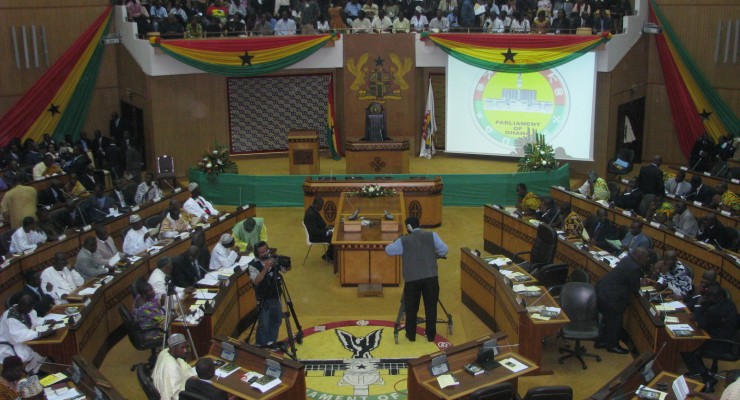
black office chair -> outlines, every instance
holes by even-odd
[[[157,214],[146,218],[144,224],[146,228],[150,229],[159,227],[159,225],[163,219],[162,215]]]
[[[161,398],[160,394],[154,384],[149,374],[148,368],[146,364],[138,364],[134,366],[138,380],[142,389],[146,395],[148,400],[160,400]]]
[[[563,339],[570,339],[575,341],[574,349],[560,347],[559,352],[568,354],[559,358],[559,363],[562,365],[564,360],[571,357],[575,357],[581,362],[583,369],[588,369],[583,357],[594,357],[598,363],[602,360],[599,355],[588,353],[585,347],[581,346],[581,340],[596,340],[599,335],[599,320],[595,287],[587,283],[575,282],[571,282],[563,285],[560,298],[560,306],[571,322],[563,326],[560,332]]]
[[[617,199],[620,194],[620,187],[618,183],[613,181],[608,181],[607,184],[610,193],[609,202],[613,202]]]
[[[374,142],[381,142],[385,140],[390,140],[387,136],[386,113],[384,108],[380,103],[374,102],[370,104],[366,110],[365,133],[364,140]]]
[[[157,157],[157,171],[155,175],[155,178],[161,187],[162,180],[171,180],[173,188],[177,186],[174,164],[174,158],[166,154],[161,156]]]
[[[10,229],[9,230],[4,232],[0,235],[0,239],[4,253],[5,254],[10,254],[10,245],[12,236],[16,230]]]
[[[151,332],[157,332],[163,335],[164,331],[159,328],[142,329],[136,321],[134,321],[131,315],[123,305],[119,305],[118,309],[126,330],[129,340],[136,349],[141,351],[150,350],[151,354],[148,363],[152,366],[155,364],[158,350],[162,345],[162,337],[160,336],[154,339],[146,339],[144,334]],[[139,364],[134,364],[131,369],[133,371]]]
[[[733,251],[737,251],[740,244],[740,234],[736,228],[729,226],[724,227],[727,238],[727,244],[726,249]]]
[[[20,299],[25,293],[26,292],[20,291],[14,293],[6,299],[5,304],[5,308],[8,309],[14,305],[17,304]]]
[[[697,352],[698,355],[703,358],[711,359],[712,363],[709,369],[710,373],[714,375],[718,374],[718,362],[722,361],[730,363],[735,363],[740,360],[740,328],[736,333],[734,340],[722,339],[710,339],[702,344],[701,348]],[[737,315],[738,321],[740,324],[740,315]]]
[[[179,394],[179,400],[211,400],[210,398],[194,393],[186,391],[181,391]]]
[[[523,400],[573,400],[573,391],[571,387],[567,386],[542,386],[540,387],[530,388],[524,396]]]
[[[568,264],[549,264],[537,270],[532,273],[532,276],[539,281],[540,285],[545,286],[550,294],[554,297],[560,296],[562,286],[567,282],[568,276]]]
[[[504,382],[479,389],[470,394],[469,400],[512,400],[516,399],[516,392],[511,382]]]
[[[614,175],[624,175],[629,173],[633,171],[634,150],[627,148],[621,148],[618,153],[616,157],[609,161],[607,165],[607,172]],[[621,166],[615,163],[619,158],[622,162],[626,163],[626,166]]]
[[[590,283],[590,279],[588,273],[585,271],[581,269],[575,268],[577,269],[574,269],[569,278],[569,282],[577,282]]]
[[[123,191],[123,195],[125,200],[127,204],[131,205],[135,205],[136,204],[135,199],[136,192],[138,187],[138,183],[133,182],[124,186]]]
[[[534,271],[539,268],[552,263],[555,255],[558,241],[556,230],[547,224],[541,223],[537,229],[537,234],[531,250],[517,253],[513,256],[518,265],[527,272]],[[525,261],[519,256],[525,254],[530,254],[530,261]]]

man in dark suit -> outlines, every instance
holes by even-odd
[[[643,193],[639,187],[639,183],[637,177],[632,177],[629,182],[629,189],[616,198],[615,203],[616,206],[625,210],[634,210],[636,213],[643,198]]]
[[[68,199],[65,204],[65,210],[56,215],[54,221],[59,227],[63,227],[63,229],[69,229],[81,227],[86,224],[81,213],[78,209],[73,199]]]
[[[36,310],[38,317],[44,317],[55,304],[54,300],[47,292],[51,291],[54,287],[48,282],[46,288],[41,288],[40,271],[25,270],[23,273],[25,284],[23,288],[23,293],[31,296],[34,301],[34,310]]]
[[[87,220],[92,222],[96,222],[106,218],[109,213],[109,209],[117,207],[113,199],[105,195],[102,185],[96,184],[94,187],[94,195],[84,201],[84,211],[86,212]]]
[[[609,250],[615,247],[606,240],[617,240],[618,238],[617,228],[612,222],[608,220],[608,213],[606,209],[600,208],[596,211],[596,215],[590,215],[586,220],[584,226],[590,237],[590,242],[602,249]]]
[[[215,375],[215,366],[212,358],[199,358],[196,364],[195,368],[198,376],[189,378],[186,382],[184,391],[200,395],[212,400],[227,400],[229,397],[226,392],[220,390],[214,387],[211,381]]]
[[[123,133],[126,129],[125,125],[125,121],[121,118],[117,112],[113,112],[113,113],[109,122],[109,136],[116,142],[119,146],[123,138]]]
[[[602,277],[596,285],[597,302],[599,310],[603,316],[600,336],[595,345],[596,348],[606,348],[609,353],[626,354],[630,351],[618,345],[622,328],[622,318],[628,304],[630,295],[639,291],[644,268],[649,265],[649,251],[644,248],[635,248],[617,264],[615,268]]]
[[[323,197],[317,196],[310,207],[305,212],[303,221],[308,232],[310,241],[314,243],[330,243],[332,239],[333,230],[328,228],[320,214],[320,210],[323,208],[324,202]],[[332,263],[333,259],[333,246],[330,244],[326,252],[321,258]]]
[[[94,138],[90,144],[97,166],[101,168],[107,163],[106,156],[106,151],[109,146],[111,142],[108,137],[103,137],[101,130],[95,130],[94,134]]]
[[[195,286],[196,282],[203,278],[207,270],[199,263],[198,258],[200,250],[198,246],[193,245],[188,250],[188,251],[175,257],[172,262],[173,266],[172,274],[171,274],[174,285],[178,287],[191,287]]]
[[[643,194],[643,195],[652,194],[661,194],[665,193],[665,190],[663,178],[663,173],[659,168],[662,163],[662,158],[660,155],[656,155],[652,163],[641,168],[638,178],[639,187]]]
[[[62,184],[59,179],[53,179],[49,187],[39,192],[38,200],[39,204],[46,206],[53,206],[57,204],[64,203],[67,197],[64,193]]]
[[[724,226],[717,220],[716,215],[709,213],[701,219],[699,232],[697,235],[697,240],[706,243],[716,246],[718,245],[723,248],[728,247],[730,239]]]
[[[690,180],[691,186],[691,191],[686,195],[686,199],[690,201],[696,201],[701,203],[705,206],[709,205],[716,193],[712,188],[702,183],[702,178],[698,175],[693,175]]]
[[[546,196],[541,198],[540,207],[535,214],[535,218],[540,221],[551,226],[553,228],[558,229],[562,228],[563,218],[558,207],[556,206],[553,197]]]

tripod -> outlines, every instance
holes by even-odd
[[[398,344],[398,333],[405,329],[405,324],[401,324],[402,319],[405,320],[405,286],[403,292],[402,292],[398,314],[396,320],[394,324],[394,338],[395,344]],[[452,315],[448,313],[445,307],[438,297],[438,303],[447,319],[446,320],[438,318],[436,323],[443,323],[447,325],[447,331],[448,335],[452,335],[453,329],[453,324]],[[413,316],[417,318],[417,324],[422,323],[426,323],[426,320],[417,316]]]
[[[194,358],[197,359],[198,357],[197,351],[189,328],[187,323],[185,320],[185,315],[179,297],[171,280],[168,277],[167,282],[167,294],[164,306],[165,313],[164,328],[164,335],[162,341],[162,348],[165,348],[167,339],[170,335],[171,325],[178,315],[182,320],[183,326],[187,334],[188,339],[191,346]],[[174,319],[172,312],[174,304],[177,308],[174,310],[177,315]]]
[[[281,273],[277,271],[271,279],[280,300],[281,314],[281,318],[284,320],[288,337],[288,343],[286,347],[282,347],[279,349],[285,353],[294,360],[298,360],[295,343],[302,344],[303,337],[302,328],[298,320],[289,291]],[[249,344],[260,316],[263,311],[263,303],[259,300],[257,317],[252,325],[248,334],[244,341]],[[296,335],[293,334],[291,323],[291,315],[296,327]],[[282,307],[284,302],[287,307]]]

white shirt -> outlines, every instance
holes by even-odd
[[[378,15],[373,19],[372,26],[373,30],[379,33],[385,32],[389,32],[392,27],[392,21],[388,16],[384,16],[382,20]]]
[[[6,341],[12,345],[17,355],[21,358],[23,362],[32,362],[26,367],[26,371],[34,370],[37,371],[44,359],[29,346],[22,343],[38,339],[39,334],[34,330],[39,321],[36,311],[32,309],[29,315],[31,322],[31,328],[28,327],[20,321],[14,318],[8,318],[9,309],[2,314],[2,319],[0,319],[0,341]],[[0,346],[0,357],[4,359],[6,357],[13,354],[12,349],[5,345]]]
[[[499,18],[495,18],[492,25],[491,30],[492,33],[504,33],[505,31],[505,25],[504,21]]]
[[[329,32],[331,29],[330,25],[328,20],[327,20],[323,22],[319,21],[317,21],[317,30],[321,32]]]
[[[530,24],[528,20],[526,18],[521,21],[521,22],[515,19],[511,20],[510,32],[515,33],[529,33],[531,28],[530,29]]]
[[[161,298],[161,296],[167,294],[167,285],[166,281],[167,275],[159,268],[155,268],[151,273],[148,282],[153,288],[157,299]],[[184,293],[184,288],[177,287],[176,292],[178,296],[182,297]]]
[[[178,400],[180,391],[184,390],[186,381],[192,376],[195,376],[190,366],[182,359],[173,357],[169,352],[169,348],[164,348],[159,354],[154,368],[152,372],[152,378],[154,385],[160,394],[162,400]]]
[[[58,305],[68,302],[61,297],[72,292],[82,285],[84,284],[84,278],[76,271],[66,266],[60,271],[58,271],[52,266],[45,268],[40,277],[41,279],[41,287],[45,288],[49,282],[53,285],[52,291],[48,292]]]
[[[47,239],[45,232],[40,232],[33,230],[27,232],[20,226],[13,234],[11,238],[10,248],[9,249],[11,253],[19,253],[30,250],[35,250],[39,244],[44,243]]]
[[[148,186],[146,182],[141,182],[137,188],[137,191],[135,197],[135,201],[137,205],[141,204],[146,201],[155,201],[159,200],[163,196],[161,191],[153,181],[151,186]]]
[[[294,20],[290,19],[285,20],[281,19],[276,23],[274,31],[276,36],[291,35],[296,35],[296,24]]]
[[[358,18],[352,22],[352,29],[353,33],[372,33],[372,24],[370,19],[366,18],[362,19]]]
[[[123,244],[123,252],[130,255],[135,255],[141,253],[145,251],[154,244],[153,238],[144,238],[148,231],[147,227],[143,227],[138,230],[130,229],[126,235]]]
[[[211,254],[209,269],[212,270],[217,270],[221,268],[228,267],[232,266],[235,263],[239,256],[236,252],[230,249],[225,247],[219,242],[215,246]]]
[[[448,31],[450,26],[449,21],[446,17],[442,17],[441,19],[436,18],[433,18],[429,24],[429,29],[437,29],[441,31],[442,32],[446,32]]]
[[[201,196],[198,196],[197,199],[189,198],[183,205],[183,209],[188,213],[198,218],[203,218],[209,216],[208,212],[212,216],[218,216],[219,212],[215,209],[211,203],[206,200]]]
[[[410,20],[410,24],[412,28],[416,31],[422,31],[429,23],[426,17],[427,16],[422,15],[418,18],[414,15]]]
[[[122,191],[120,191],[114,190],[114,194],[119,201],[121,205],[121,207],[127,207],[129,206],[126,202],[125,198]],[[138,192],[138,187],[137,190]]]

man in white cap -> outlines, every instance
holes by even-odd
[[[171,334],[167,341],[168,348],[163,349],[158,355],[156,363],[152,372],[152,378],[154,385],[160,394],[162,400],[178,400],[180,391],[184,390],[186,381],[192,376],[195,376],[189,364],[184,360],[188,352],[187,347],[187,342],[184,335],[179,333]]]
[[[235,241],[233,236],[228,233],[224,233],[221,237],[219,241],[214,247],[211,256],[209,267],[212,270],[216,270],[227,267],[230,267],[238,261],[240,257],[239,252],[239,248],[235,246]]]
[[[124,253],[131,255],[135,255],[144,252],[155,243],[150,236],[150,231],[145,227],[141,218],[138,214],[134,214],[129,217],[129,221],[132,226],[127,233],[124,239],[122,248]]]
[[[219,211],[214,208],[212,204],[201,196],[201,191],[199,186],[196,182],[192,182],[188,185],[188,189],[192,196],[183,204],[183,208],[188,214],[192,215],[200,220],[205,220],[219,215]]]

